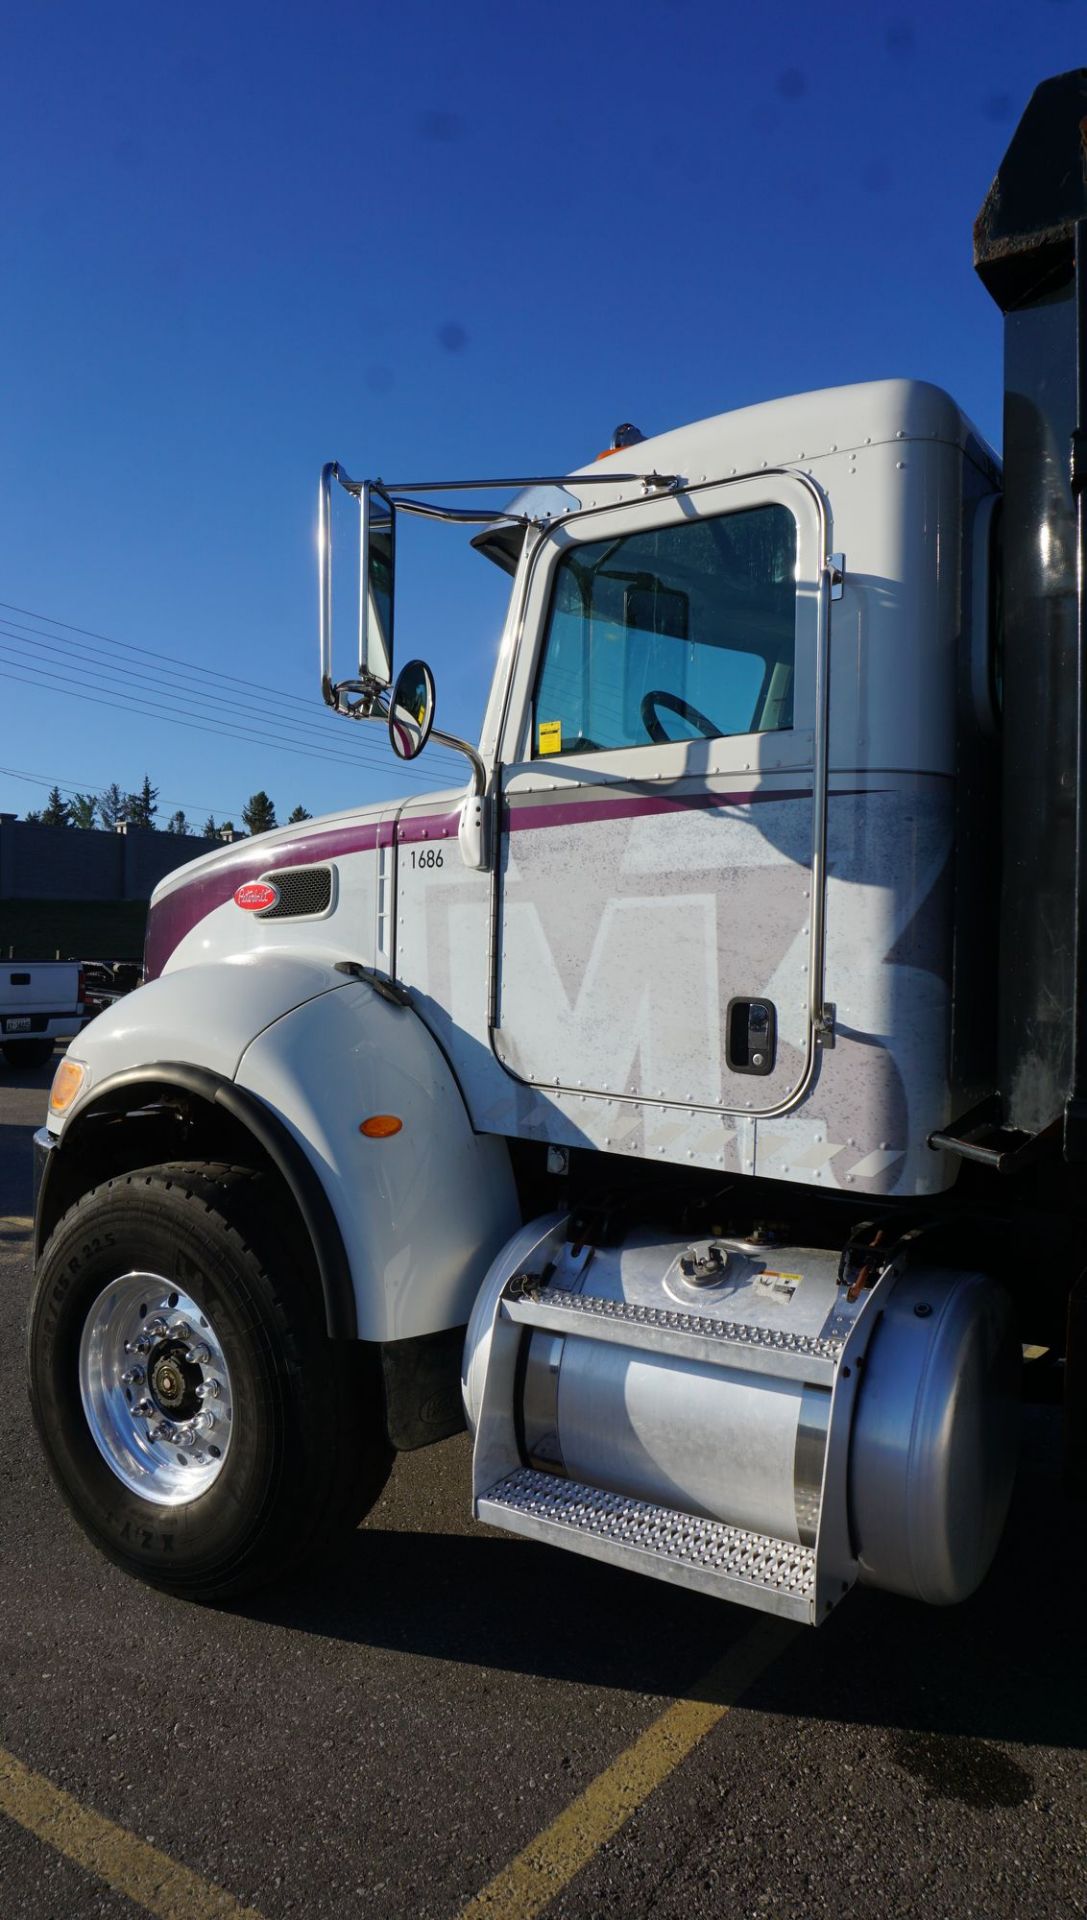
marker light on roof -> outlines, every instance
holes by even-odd
[[[631,423],[627,422],[621,424],[615,429],[611,446],[597,455],[597,461],[606,458],[617,452],[634,446],[644,441],[646,437],[640,430]]]

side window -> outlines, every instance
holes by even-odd
[[[534,708],[533,753],[585,752],[792,727],[796,602],[796,525],[788,509],[773,505],[579,545],[563,556],[556,573]]]

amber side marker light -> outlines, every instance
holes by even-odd
[[[65,1057],[60,1063],[54,1076],[49,1099],[49,1111],[58,1115],[65,1113],[73,1105],[87,1078],[87,1067],[83,1064]]]
[[[389,1114],[376,1114],[364,1120],[360,1125],[359,1130],[361,1134],[370,1139],[382,1139],[390,1137],[402,1130],[403,1122],[399,1117]]]

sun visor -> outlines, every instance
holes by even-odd
[[[540,523],[560,518],[580,509],[581,501],[566,489],[551,485],[525,488],[510,501],[508,511],[510,517],[497,520],[472,538],[471,545],[511,575],[516,571],[527,530],[527,522]]]

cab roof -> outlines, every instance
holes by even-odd
[[[893,441],[937,441],[956,446],[998,485],[1000,470],[998,457],[948,393],[931,383],[907,379],[886,379],[794,394],[706,418],[653,436],[575,469],[570,479],[585,477],[585,488],[527,490],[510,501],[510,513],[539,517],[547,511],[568,512],[573,498],[581,508],[621,502],[623,489],[610,484],[592,485],[609,466],[634,475],[679,474],[690,484],[726,479],[768,467],[811,467],[814,462],[833,455]],[[488,527],[472,544],[507,571],[514,571],[523,539],[523,526],[513,519]]]

